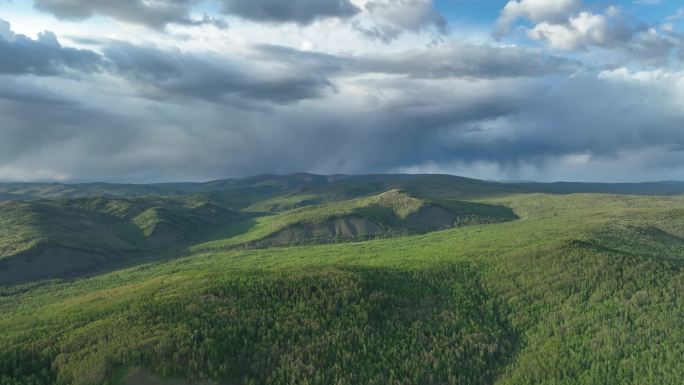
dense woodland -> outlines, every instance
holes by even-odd
[[[477,205],[510,209],[516,217],[491,223],[474,223],[434,232],[357,242],[276,248],[226,248],[231,239],[259,229],[257,224],[225,229],[224,237],[187,245],[177,258],[147,261],[128,268],[69,278],[0,285],[0,384],[133,384],[129,373],[142,368],[161,384],[193,383],[212,384],[597,384],[680,384],[684,374],[684,264],[684,199],[601,195],[498,194],[477,199]],[[295,209],[296,215],[330,209]],[[207,203],[187,206],[191,211]],[[282,219],[282,212],[269,217]]]

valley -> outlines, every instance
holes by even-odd
[[[467,182],[460,190],[450,181],[442,189],[408,179],[398,183],[385,183],[378,189],[287,187],[281,199],[270,189],[260,203],[214,193],[164,198],[92,198],[2,203],[4,224],[23,231],[3,235],[4,260],[20,259],[46,244],[59,245],[33,259],[49,271],[86,257],[75,250],[98,254],[98,258],[61,277],[36,278],[26,274],[22,282],[4,282],[0,289],[0,384],[131,384],[131,377],[158,384],[444,384],[679,384],[682,376],[684,289],[684,197],[583,194],[550,194],[510,191],[511,186],[483,183],[480,196]],[[100,270],[99,263],[125,255],[126,264]],[[40,215],[59,209],[48,221]]]

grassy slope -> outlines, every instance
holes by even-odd
[[[437,206],[445,209],[454,215],[454,223],[465,225],[487,223],[492,223],[515,219],[515,215],[510,209],[501,206],[473,203],[461,201],[435,201],[415,198],[402,190],[391,190],[380,194],[367,197],[310,206],[306,206],[272,215],[246,220],[245,225],[246,231],[239,235],[217,240],[194,246],[192,251],[224,249],[257,242],[290,226],[297,224],[313,224],[326,222],[331,219],[352,216],[366,218],[388,231],[401,232],[420,232],[411,228],[408,220],[412,214],[416,214],[423,208],[431,206]],[[272,205],[275,200],[269,200],[268,205]]]
[[[684,330],[681,326],[684,304],[681,294],[684,289],[684,199],[577,195],[560,197],[539,195],[498,199],[493,202],[513,206],[521,221],[453,229],[425,235],[350,244],[198,254],[193,257],[130,269],[71,283],[45,283],[3,289],[0,298],[0,384],[65,382],[70,384],[101,383],[104,378],[115,379],[121,368],[144,366],[164,376],[222,379],[233,383],[284,384],[438,384],[679,384],[684,374]]]

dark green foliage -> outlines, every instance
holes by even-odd
[[[187,257],[157,262],[81,279],[0,286],[0,384],[118,384],[132,368],[143,368],[166,384],[178,379],[207,381],[212,384],[434,384],[566,385],[679,384],[684,376],[684,200],[680,198],[634,197],[595,195],[519,195],[473,203],[444,198],[450,209],[479,213],[483,206],[500,213],[514,211],[519,220],[460,227],[419,235],[352,243],[252,250],[189,249]],[[196,226],[196,221],[222,207],[197,196],[193,202],[177,201],[130,209],[129,203],[112,205],[106,199],[59,202],[61,209],[91,212],[114,217],[134,224],[143,238],[146,230],[169,221],[184,229]],[[391,209],[400,218],[433,201],[394,196],[379,206]],[[223,235],[231,239],[243,237],[272,217],[247,218]],[[294,210],[298,213],[329,212],[330,205]],[[346,201],[334,207],[359,208]]]
[[[65,277],[80,271],[93,272],[112,263],[135,259],[145,255],[157,254],[176,250],[190,242],[205,239],[240,219],[241,215],[217,205],[204,197],[189,196],[181,198],[145,198],[126,200],[116,200],[101,198],[24,202],[0,202],[0,283],[17,282],[31,279]]]
[[[112,378],[121,366],[145,366],[164,376],[178,376],[194,379],[241,379],[245,383],[272,384],[360,384],[412,383],[435,384],[448,383],[471,384],[492,382],[514,346],[513,335],[506,321],[498,315],[491,299],[482,288],[477,272],[469,264],[459,264],[441,269],[408,272],[383,269],[326,269],[319,271],[250,272],[214,274],[200,286],[160,297],[152,293],[138,296],[129,303],[98,310],[85,303],[81,312],[70,317],[50,316],[55,331],[45,333],[37,321],[31,330],[31,339],[46,338],[56,344],[46,352],[27,353],[10,349],[7,354],[12,357],[0,373],[6,380],[26,381],[31,373],[46,373],[32,383],[51,384],[57,370],[57,383],[86,384]]]
[[[510,312],[508,317],[519,332],[525,342],[513,363],[499,380],[499,384],[603,384],[607,385],[640,384],[680,384],[684,375],[684,328],[681,323],[684,312],[684,270],[679,263],[675,265],[657,260],[631,257],[609,251],[602,247],[582,242],[573,242],[511,257],[495,271],[495,275],[501,279],[492,282],[492,290],[503,293]],[[684,244],[680,243],[680,260],[683,256]]]
[[[48,346],[41,346],[38,344],[33,344],[29,346],[0,352],[0,385],[39,385],[56,383],[56,372],[51,368],[54,357],[53,350]]]
[[[166,183],[141,185],[97,183],[75,184],[43,183],[0,183],[0,200],[30,200],[41,199],[102,197],[118,199],[205,194],[211,194],[213,199],[234,208],[242,208],[253,205],[258,209],[270,212],[288,210],[306,205],[338,201],[373,195],[392,189],[403,189],[421,198],[462,200],[518,193],[550,193],[554,194],[593,193],[646,195],[684,195],[684,182],[626,183],[607,184],[597,183],[505,183],[489,182],[448,175],[403,175],[397,174],[363,175],[333,175],[329,176],[299,173],[290,175],[263,175],[240,179],[231,179],[200,183]]]
[[[295,197],[299,195],[315,196],[311,202],[315,204],[350,199],[377,194],[392,189],[405,189],[424,198],[441,198],[464,199],[476,197],[499,195],[503,193],[524,192],[524,189],[510,185],[445,175],[366,175],[358,176],[338,175],[328,176],[301,173],[284,176],[276,175],[264,175],[240,179],[231,179],[200,183],[173,183],[141,185],[94,183],[82,184],[12,183],[0,184],[0,195],[0,199],[21,197],[27,199],[83,198],[87,197],[126,198],[137,198],[153,196],[170,196],[200,194],[211,194],[214,200],[219,200],[224,204],[241,208],[273,198]],[[296,204],[284,207],[289,210],[302,205]],[[278,210],[278,205],[274,204],[273,209]]]

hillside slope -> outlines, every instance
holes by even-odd
[[[96,271],[111,264],[168,251],[193,241],[198,241],[214,233],[216,229],[236,221],[241,215],[218,206],[202,197],[181,198],[118,200],[99,198],[89,198],[69,200],[0,203],[0,283],[14,282],[47,277],[62,277],[85,271]]]
[[[354,243],[302,247],[198,253],[183,259],[152,264],[67,283],[56,282],[2,288],[0,295],[0,378],[3,384],[114,384],[139,375],[165,384],[192,379],[213,384],[500,384],[562,384],[680,384],[684,373],[684,330],[680,324],[684,309],[684,200],[680,198],[624,197],[592,195],[531,195],[496,199],[490,203],[510,206],[521,220],[494,224],[454,228],[429,234]]]
[[[509,208],[459,201],[435,201],[415,198],[402,190],[391,190],[378,195],[321,204],[312,204],[280,213],[254,212],[253,205],[240,212],[230,209],[230,204],[212,194],[159,198],[112,199],[108,198],[88,198],[0,202],[0,284],[44,278],[62,278],[92,273],[120,264],[157,257],[172,256],[182,253],[184,248],[203,241],[216,240],[192,247],[215,249],[243,247],[283,246],[369,239],[374,237],[426,232],[457,226],[498,222],[517,218]]]
[[[416,198],[404,190],[394,189],[373,196],[321,204],[311,204],[295,209],[257,218],[248,230],[236,236],[195,246],[193,250],[229,248],[240,245],[264,247],[322,243],[368,239],[380,236],[392,236],[421,233],[445,229],[451,227],[501,222],[516,219],[516,215],[508,207],[460,201],[439,201]]]

